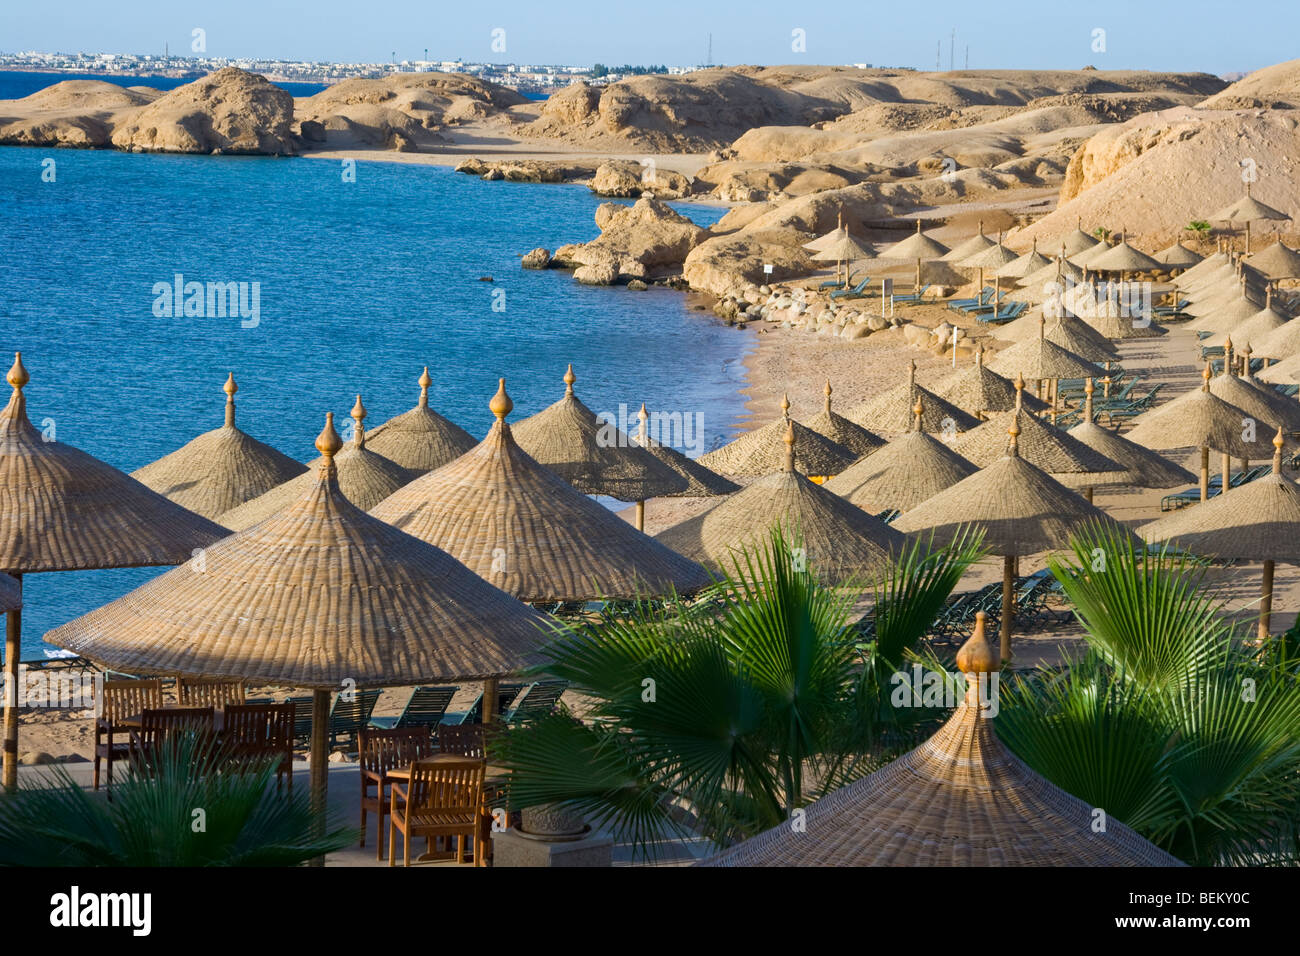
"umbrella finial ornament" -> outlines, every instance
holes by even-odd
[[[643,447],[648,447],[648,423],[650,416],[643,401],[637,416],[639,422],[638,435],[638,443]]]
[[[426,365],[418,381],[421,390],[419,401],[419,407],[423,408],[428,407],[428,391],[432,381]]]
[[[784,470],[788,472],[795,472],[795,456],[794,452],[795,436],[792,420],[787,419],[787,427],[783,440],[786,447],[784,463]]]
[[[563,378],[566,386],[566,396],[571,396],[575,393],[573,387],[576,380],[576,375],[574,374],[572,364],[569,363],[565,374]]]
[[[783,393],[783,398],[781,404],[782,413],[784,418],[789,419],[789,412],[791,405],[788,398],[788,393]]]
[[[910,388],[915,388],[916,378],[916,360],[912,359],[910,362],[908,376],[908,384]]]
[[[1282,427],[1280,425],[1272,441],[1275,450],[1272,465],[1273,474],[1281,474],[1282,464],[1282,455],[1284,443],[1284,439]]]
[[[913,407],[914,423],[914,431],[918,432],[922,431],[923,406],[921,397],[918,393],[915,406]]]
[[[342,441],[334,426],[333,419],[333,412],[327,412],[325,426],[315,442],[316,447],[324,459],[320,475],[324,479],[334,479],[337,475],[334,457],[343,447]]]
[[[977,345],[975,357],[977,367],[983,367],[984,349],[982,343]]]
[[[1018,437],[1021,432],[1019,425],[1019,409],[1015,415],[1008,430],[1009,437],[1008,454],[1011,457],[1018,457]]]
[[[513,403],[506,391],[504,378],[500,378],[498,390],[489,402],[489,408],[499,422],[504,422],[509,413],[513,410]]]
[[[239,388],[233,378],[233,372],[228,373],[228,378],[223,386],[223,390],[227,396],[225,408],[225,425],[228,427],[233,427],[235,422],[235,406],[234,397]]]
[[[828,416],[831,412],[831,398],[833,390],[829,378],[825,381],[824,393],[825,397],[824,410]]]
[[[1018,413],[1023,408],[1023,392],[1025,387],[1025,383],[1023,377],[1023,373],[1018,372],[1014,384],[1016,391],[1016,399],[1015,408]]]
[[[976,706],[983,713],[983,707],[980,698],[981,677],[986,682],[989,674],[1000,671],[999,662],[992,647],[986,637],[986,612],[980,610],[976,615],[975,627],[971,637],[964,643],[957,654],[956,661],[958,668],[968,678],[964,706]]]
[[[1210,361],[1207,358],[1202,374],[1203,382],[1202,391],[1209,391],[1209,384],[1211,377]]]
[[[354,421],[355,425],[354,430],[354,443],[357,448],[364,448],[364,429],[363,422],[367,415],[367,411],[362,402],[361,396],[358,394],[354,405],[350,412],[350,415]]]
[[[6,379],[16,392],[21,392],[21,390],[30,380],[30,376],[24,366],[21,359],[21,352],[15,352],[15,359],[13,365],[7,374]]]
[[[1095,390],[1092,377],[1087,377],[1085,384],[1085,409],[1083,421],[1086,423],[1091,423],[1093,419],[1093,396]]]

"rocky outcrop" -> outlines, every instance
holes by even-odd
[[[1266,108],[1300,109],[1300,59],[1282,62],[1254,71],[1200,104],[1204,109]]]
[[[49,147],[100,148],[110,146],[114,124],[162,95],[159,91],[143,87],[124,88],[118,85],[101,81],[74,80],[57,83],[21,99],[0,102],[0,144]]]
[[[293,99],[288,93],[259,75],[229,67],[164,94],[114,127],[111,142],[118,149],[150,152],[268,154],[288,155],[297,151],[290,129],[293,118]]]
[[[586,182],[595,174],[597,163],[579,161],[573,162],[538,160],[517,160],[487,161],[477,158],[471,158],[462,161],[454,167],[454,171],[494,181],[545,183],[561,183]]]
[[[526,269],[534,269],[539,270],[548,268],[551,262],[552,256],[550,251],[542,247],[538,247],[523,256],[521,262],[522,267]]]
[[[590,184],[591,190],[598,195],[619,198],[635,198],[645,195],[661,199],[681,199],[691,194],[692,182],[681,173],[661,168],[652,162],[611,161],[602,164],[597,168]]]
[[[565,259],[577,265],[576,280],[591,284],[612,284],[620,279],[658,277],[679,271],[688,254],[708,236],[708,231],[697,226],[657,199],[642,198],[633,205],[602,204],[598,222],[602,231],[599,237],[572,250],[565,247],[555,253],[557,261],[564,254]]]

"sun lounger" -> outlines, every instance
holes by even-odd
[[[971,298],[950,299],[946,304],[946,308],[956,311],[965,311],[965,307],[978,307],[988,304],[995,292],[994,288],[985,286],[981,291],[977,297]]]
[[[845,299],[865,298],[867,289],[870,283],[870,277],[864,277],[856,286],[831,292],[829,297],[833,300],[844,298]]]
[[[856,276],[861,275],[861,270],[857,270],[850,274],[846,282],[842,282],[838,279],[830,280],[822,282],[819,287],[821,289],[828,289],[837,288],[841,286],[853,286]]]
[[[897,304],[916,304],[921,303],[926,292],[931,288],[931,284],[927,284],[919,290],[913,293],[898,295],[893,296],[893,301]]]
[[[385,717],[371,717],[369,726],[386,729],[400,729],[412,727],[432,728],[440,723],[459,686],[418,686],[413,689],[400,715]]]
[[[568,687],[568,682],[561,680],[535,682],[528,685],[508,712],[504,712],[504,722],[508,724],[524,718],[545,716],[551,712],[559,702],[561,696]]]
[[[977,313],[976,320],[981,323],[1003,324],[1014,320],[1022,315],[1028,309],[1028,303],[1022,302],[1011,302],[995,312],[991,311],[987,313]]]

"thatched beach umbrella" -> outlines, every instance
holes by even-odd
[[[1276,364],[1272,365],[1258,373],[1257,377],[1261,382],[1283,384],[1295,384],[1300,383],[1300,348],[1296,353]],[[1292,321],[1300,322],[1300,318]]]
[[[1082,228],[1081,219],[1077,219],[1075,229],[1061,238],[1061,245],[1063,246],[1066,257],[1071,258],[1084,252],[1106,244],[1096,236],[1085,232]]]
[[[1207,503],[1180,511],[1142,527],[1139,532],[1150,542],[1168,541],[1196,554],[1223,560],[1263,561],[1262,596],[1257,634],[1261,641],[1269,637],[1275,562],[1300,563],[1300,536],[1295,532],[1300,525],[1300,487],[1281,474],[1283,437],[1280,429],[1274,438],[1273,470],[1271,474],[1227,491]]]
[[[1291,218],[1289,214],[1258,201],[1250,195],[1251,184],[1246,182],[1246,196],[1231,203],[1211,216],[1212,220],[1231,223],[1240,222],[1245,224],[1245,254],[1250,255],[1251,223],[1259,221],[1285,221]]]
[[[921,427],[923,409],[919,401],[914,411],[914,428],[827,482],[823,487],[839,495],[869,514],[878,514],[891,510],[906,511],[975,472],[978,468],[942,442],[925,433]]]
[[[445,551],[495,586],[528,603],[633,598],[699,589],[709,579],[701,567],[662,546],[574,488],[522,451],[505,419],[513,407],[502,380],[489,406],[496,420],[484,440],[460,458],[412,482],[372,509],[372,515]]]
[[[1167,334],[1168,330],[1146,316],[1135,316],[1122,314],[1125,310],[1103,309],[1083,320],[1087,325],[1107,340],[1120,340],[1136,338],[1155,338]]]
[[[203,548],[227,534],[225,529],[165,498],[107,464],[63,442],[46,442],[28,419],[23,389],[31,379],[17,352],[6,379],[14,391],[0,416],[0,567],[20,583],[24,573],[171,565],[188,560],[195,549]],[[5,697],[3,785],[9,790],[17,784],[18,711],[15,697]],[[15,606],[8,611],[5,651],[5,675],[8,688],[17,688],[21,653],[21,611]]]
[[[684,489],[663,497],[706,497],[727,495],[739,490],[740,486],[712,471],[665,443],[647,433],[646,424],[650,417],[643,402],[638,415],[640,426],[637,438],[639,444],[688,482]],[[644,530],[643,507],[638,516],[637,530]]]
[[[562,398],[544,410],[520,422],[512,431],[519,446],[534,459],[586,494],[605,495],[630,502],[683,491],[687,481],[641,447],[613,423],[602,423],[592,411],[577,398],[573,388],[576,378],[571,363],[563,378],[566,388]]]
[[[223,387],[226,397],[224,425],[200,435],[175,451],[133,472],[130,477],[194,513],[214,519],[233,508],[306,471],[305,466],[274,448],[251,437],[235,425],[235,395],[238,389],[231,373]]]
[[[1125,471],[1110,477],[1106,484],[1118,483],[1143,488],[1167,488],[1197,481],[1196,476],[1154,452],[1093,422],[1093,403],[1094,387],[1093,380],[1088,378],[1085,387],[1086,400],[1083,421],[1069,430],[1068,435],[1120,465]],[[1093,501],[1093,486],[1083,489],[1086,500]]]
[[[848,450],[858,458],[869,455],[886,444],[884,439],[832,410],[832,385],[827,378],[824,389],[825,400],[821,413],[804,423],[808,428]]]
[[[1250,255],[1246,263],[1271,280],[1300,277],[1300,252],[1289,248],[1279,241],[1261,252]]]
[[[1180,279],[1186,288],[1188,288],[1225,267],[1232,267],[1229,258],[1223,251],[1216,251],[1182,273]]]
[[[779,470],[784,466],[785,456],[784,437],[790,417],[788,396],[782,396],[782,417],[764,426],[745,433],[722,447],[699,457],[698,462],[721,474],[738,477],[760,477]],[[820,476],[834,475],[844,470],[860,456],[810,428],[793,422],[797,442],[796,467],[802,474]]]
[[[1251,336],[1249,344],[1254,354],[1264,358],[1278,360],[1287,358],[1300,353],[1300,318],[1288,319],[1269,304],[1264,311],[1270,312],[1283,319],[1282,324],[1276,326],[1270,331],[1258,336]]]
[[[979,424],[979,419],[916,383],[916,363],[914,359],[909,364],[908,381],[861,403],[849,411],[846,417],[855,422],[878,433],[900,434],[913,429],[913,411],[919,399],[923,405],[923,427],[925,431],[952,434],[972,428]]]
[[[873,257],[874,252],[870,245],[862,243],[846,231],[844,235],[828,243],[811,257],[815,261],[832,261],[836,263],[836,276],[838,279],[841,262],[846,265],[846,281],[849,267],[854,260]]]
[[[993,731],[991,683],[999,670],[997,655],[986,639],[986,614],[978,612],[973,636],[961,647],[955,663],[965,676],[965,699],[933,737],[881,769],[819,799],[806,808],[800,828],[784,823],[742,842],[701,863],[705,866],[734,867],[994,866],[1039,867],[1181,866],[1179,861],[1113,818],[1098,832],[1094,807],[1050,783],[1014,755]]]
[[[869,580],[903,549],[904,536],[888,525],[799,474],[795,468],[796,438],[792,422],[787,421],[783,443],[787,449],[782,469],[756,481],[701,514],[681,522],[655,536],[661,544],[716,571],[732,570],[737,551],[764,543],[774,526],[780,526],[787,538],[805,550],[809,566],[827,583],[834,584]]]
[[[422,474],[448,463],[475,446],[476,438],[429,407],[428,394],[432,381],[426,366],[418,381],[420,391],[417,406],[370,430],[367,440],[369,450],[416,474]]]
[[[355,423],[353,439],[334,458],[339,490],[350,502],[363,510],[370,509],[418,476],[367,448],[363,421],[367,413],[359,394],[350,414]],[[323,458],[317,458],[307,472],[224,514],[219,520],[224,526],[234,530],[242,530],[287,508],[315,486],[319,472],[325,463]]]
[[[803,245],[803,248],[814,252],[819,251],[836,242],[847,237],[847,231],[843,225],[843,217],[842,212],[837,215],[837,228]]]
[[[1011,638],[1015,608],[1014,591],[1016,558],[1068,546],[1071,534],[1087,522],[1103,522],[1114,527],[1114,522],[1106,514],[1018,455],[1019,426],[1014,419],[1008,430],[1010,438],[1006,455],[896,518],[892,526],[902,532],[917,532],[932,529],[937,543],[950,542],[970,524],[985,529],[984,545],[990,552],[1004,557],[1001,621],[1001,656],[1004,664],[1012,660]]]
[[[916,219],[916,232],[907,238],[888,247],[879,254],[881,258],[910,261],[915,260],[915,281],[914,290],[921,290],[921,265],[923,260],[927,261],[940,259],[950,251],[949,247],[922,233],[920,219]]]
[[[1270,386],[1261,387],[1250,380],[1236,375],[1226,362],[1223,371],[1210,379],[1210,392],[1225,402],[1241,410],[1256,421],[1257,427],[1267,425],[1269,433],[1280,426],[1289,434],[1300,430],[1300,404],[1282,395]],[[1230,339],[1226,351],[1230,356],[1232,347]],[[1249,362],[1249,350],[1243,354]]]
[[[1203,257],[1179,241],[1155,254],[1153,258],[1171,271],[1178,271],[1187,270],[1201,262]]]
[[[1224,295],[1189,306],[1186,311],[1198,317],[1187,325],[1195,331],[1206,331],[1223,334],[1232,332],[1236,326],[1258,313],[1260,305],[1248,297],[1239,285]]]
[[[981,419],[987,418],[987,414],[1011,410],[1016,407],[1018,398],[1026,409],[1032,412],[1046,411],[1050,406],[1033,396],[1024,397],[1022,388],[1018,390],[1013,381],[992,371],[984,363],[984,350],[982,344],[977,346],[973,364],[945,378],[934,390],[939,396]]]
[[[1243,441],[1242,435],[1250,415],[1210,393],[1210,371],[1208,361],[1203,371],[1203,385],[1134,418],[1135,427],[1126,436],[1131,441],[1156,450],[1192,447],[1200,448],[1200,487],[1202,504],[1208,499],[1209,450],[1214,449],[1223,454],[1225,465],[1230,457],[1249,459],[1255,452],[1257,445]]]
[[[485,582],[446,554],[360,511],[340,493],[334,457],[343,446],[329,415],[316,445],[324,459],[315,486],[283,512],[206,548],[201,560],[165,573],[115,601],[48,633],[45,639],[113,670],[241,680],[261,684],[309,688],[313,691],[311,765],[313,805],[323,810],[326,784],[328,715],[330,689],[387,687],[466,680],[486,680],[485,719],[489,719],[495,679],[539,663],[546,618]]]
[[[1028,289],[1044,289],[1050,287],[1061,290],[1066,284],[1082,281],[1084,274],[1083,269],[1074,264],[1063,254],[1053,258],[1048,264],[1028,274],[1020,280],[1019,284]]]
[[[1118,243],[1095,256],[1088,259],[1086,263],[1088,270],[1098,272],[1118,272],[1122,276],[1129,273],[1159,271],[1164,267],[1161,262],[1137,249],[1121,237]]]
[[[1273,307],[1272,302],[1273,297],[1271,287],[1267,295],[1265,307],[1238,324],[1232,330],[1232,339],[1242,351],[1248,350],[1257,355],[1264,355],[1259,346],[1276,332],[1290,323],[1290,318]]]
[[[983,288],[985,271],[994,272],[995,280],[995,295],[994,302],[997,301],[996,293],[1000,291],[1000,279],[997,274],[1000,269],[1015,261],[1019,258],[1015,252],[1003,246],[999,235],[999,241],[981,252],[975,254],[960,261],[958,265],[967,268],[977,268],[979,272],[978,290]]]
[[[997,272],[998,278],[1009,278],[1022,279],[1052,264],[1052,260],[1037,251],[1037,240],[1035,239],[1031,250],[1003,266]]]
[[[1040,336],[1040,325],[1042,333],[1047,340],[1084,357],[1088,357],[1072,347],[1075,342],[1085,341],[1089,343],[1089,350],[1095,354],[1099,350],[1105,354],[1101,361],[1119,356],[1119,350],[1109,339],[1082,319],[1068,313],[1050,316],[1041,308],[991,331],[993,338],[1011,342],[1021,342]]]
[[[958,244],[941,257],[941,261],[959,263],[997,244],[994,240],[985,235],[983,228],[983,220],[980,220],[978,226],[978,234]]]
[[[1002,351],[988,366],[1006,378],[1013,374],[1022,375],[1036,383],[1035,393],[1049,402],[1055,415],[1057,400],[1055,384],[1062,378],[1084,378],[1103,374],[1098,365],[1046,339],[1046,318],[1039,317],[1039,336],[1018,343]],[[1047,396],[1043,395],[1042,382],[1048,382],[1051,387]]]

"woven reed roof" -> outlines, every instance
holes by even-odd
[[[739,867],[988,866],[1049,867],[1080,866],[1182,866],[1180,862],[1113,818],[1102,832],[1094,832],[1094,807],[1050,783],[1017,757],[998,739],[988,712],[990,675],[998,670],[997,654],[986,638],[986,615],[979,611],[974,634],[960,650],[956,661],[967,678],[965,699],[933,737],[881,769],[823,797],[806,808],[803,827],[797,832],[786,822],[738,844],[701,863],[705,866]]]
[[[1243,222],[1267,220],[1282,221],[1291,219],[1289,214],[1260,202],[1251,196],[1248,184],[1246,195],[1224,207],[1210,217],[1213,221]]]
[[[1122,466],[1072,436],[1068,432],[1022,411],[1013,410],[995,415],[979,427],[958,437],[950,447],[980,468],[989,465],[1005,454],[1008,430],[1014,419],[1019,427],[1019,455],[1026,461],[1070,487],[1084,487],[1119,483],[1123,470]]]
[[[904,433],[913,429],[913,410],[919,400],[923,405],[923,430],[933,432],[965,431],[976,426],[980,421],[951,402],[915,383],[916,364],[914,360],[910,363],[907,382],[884,392],[859,404],[848,412],[847,418],[873,431],[894,434]]]
[[[813,240],[803,245],[803,248],[812,251],[819,251],[847,237],[848,233],[841,223],[836,229]]]
[[[1004,278],[1013,278],[1022,279],[1028,275],[1036,273],[1044,268],[1053,264],[1053,260],[1037,251],[1036,240],[1034,247],[1028,252],[997,270],[997,276]]]
[[[879,436],[833,411],[832,406],[833,389],[828,378],[824,388],[825,402],[821,412],[805,423],[808,428],[838,444],[859,458],[872,453],[886,444],[885,440]]]
[[[1258,372],[1255,377],[1259,380],[1267,383],[1290,384],[1300,383],[1300,351],[1280,362]]]
[[[998,242],[982,251],[958,262],[959,266],[970,268],[981,268],[988,270],[995,271],[1020,258],[1015,252]]]
[[[21,588],[18,580],[9,575],[0,573],[0,611],[16,610],[22,606]]]
[[[1259,311],[1234,327],[1231,331],[1233,342],[1240,349],[1250,349],[1255,355],[1262,356],[1259,346],[1272,334],[1289,323],[1290,318],[1269,305]]]
[[[702,497],[727,495],[739,490],[740,486],[710,470],[676,449],[655,439],[647,434],[644,440],[638,433],[637,442],[686,481],[685,489],[665,497]],[[649,415],[643,402],[638,416],[644,421],[648,419]]]
[[[1224,255],[1215,253],[1220,258],[1203,272],[1198,271],[1216,257],[1211,257],[1201,264],[1189,270],[1180,277],[1180,285],[1186,293],[1194,295],[1204,295],[1223,288],[1226,284],[1239,283],[1238,273],[1233,263]]]
[[[701,456],[698,461],[705,466],[721,474],[739,477],[758,477],[780,470],[784,464],[786,450],[784,440],[790,407],[788,397],[782,397],[782,417],[762,427],[746,433],[724,446]],[[808,427],[794,421],[796,440],[796,470],[803,474],[822,475],[837,475],[860,456]]]
[[[1184,271],[1179,278],[1181,285],[1198,282],[1207,276],[1218,272],[1225,267],[1231,268],[1229,257],[1225,253],[1217,251],[1202,259],[1199,263]]]
[[[593,412],[578,399],[573,389],[576,377],[570,364],[564,378],[566,392],[561,399],[542,411],[520,422],[513,430],[515,439],[525,452],[579,490],[587,494],[606,495],[625,501],[635,501],[685,491],[687,481],[640,446],[612,423],[602,423]]]
[[[1153,258],[1168,268],[1174,268],[1187,269],[1203,261],[1203,256],[1188,248],[1180,241],[1156,253]]]
[[[978,234],[960,243],[941,257],[941,261],[958,263],[979,253],[997,244],[995,240],[990,238],[984,234],[981,220]]]
[[[947,543],[957,536],[965,525],[977,525],[985,530],[985,546],[996,555],[1025,555],[1067,547],[1070,535],[1084,523],[1100,521],[1113,526],[1115,522],[1088,501],[1018,455],[1016,426],[1012,424],[1007,454],[970,476],[944,490],[895,519],[891,526],[902,532],[933,531],[937,543]]]
[[[363,423],[367,413],[359,394],[351,413],[355,423],[354,437],[334,459],[339,490],[352,503],[362,510],[370,509],[418,476],[366,447],[366,435]],[[311,490],[318,480],[319,469],[326,463],[322,457],[309,465],[308,471],[235,508],[220,517],[221,524],[233,530],[243,530],[287,508]]]
[[[196,437],[180,448],[132,473],[131,477],[190,511],[214,519],[233,508],[306,471],[305,466],[274,448],[251,437],[235,425],[235,395],[237,386],[231,373],[223,387],[226,394],[225,425]]]
[[[1204,384],[1136,417],[1133,429],[1126,435],[1129,440],[1153,449],[1166,449],[1204,446],[1239,459],[1261,458],[1256,443],[1247,443],[1242,438],[1244,419],[1251,417],[1244,411],[1218,398],[1208,390],[1209,368],[1207,363],[1203,373]]]
[[[1124,470],[1119,480],[1125,484],[1143,488],[1164,488],[1195,483],[1198,479],[1193,473],[1169,461],[1157,453],[1093,422],[1093,405],[1094,385],[1089,379],[1086,385],[1086,399],[1083,421],[1068,430],[1068,434],[1090,448],[1120,465]]]
[[[1248,264],[1271,279],[1293,278],[1300,277],[1300,252],[1289,248],[1279,241],[1259,252],[1252,254],[1247,260]]]
[[[18,352],[6,379],[14,390],[0,417],[0,569],[21,573],[167,565],[189,560],[192,551],[227,535],[226,529],[166,499],[129,476],[62,441],[45,441],[28,419],[23,389],[31,379]]]
[[[1162,271],[1163,264],[1158,260],[1134,247],[1122,238],[1119,243],[1103,252],[1087,260],[1087,267],[1093,271],[1118,272],[1139,272]]]
[[[483,442],[457,460],[414,481],[371,510],[372,515],[446,551],[484,579],[525,601],[578,601],[695,590],[708,581],[703,568],[664,547],[571,486],[520,449],[505,418],[513,407],[502,383],[490,406],[497,419]]]
[[[1092,260],[1106,253],[1111,247],[1106,241],[1099,241],[1091,247],[1086,248],[1076,253],[1068,254],[1069,261],[1075,265],[1081,267],[1091,268],[1090,264]]]
[[[829,242],[811,257],[815,261],[838,261],[868,258],[874,256],[874,251],[869,244],[859,241],[846,232],[844,236]]]
[[[1207,300],[1197,312],[1192,306],[1187,307],[1188,312],[1198,317],[1187,326],[1197,331],[1207,331],[1219,333],[1229,333],[1240,323],[1249,319],[1260,311],[1260,306],[1241,293],[1239,289],[1230,295],[1211,301]]]
[[[1099,238],[1084,231],[1080,222],[1076,222],[1076,228],[1061,239],[1061,243],[1064,247],[1067,257],[1072,257],[1080,253],[1104,244]]]
[[[1046,339],[1071,351],[1070,342],[1085,340],[1106,351],[1108,357],[1115,358],[1119,353],[1118,348],[1113,345],[1108,338],[1077,316],[1067,314],[1047,316],[1041,307],[1003,326],[995,327],[990,334],[995,338],[1003,341],[1018,342],[1038,337],[1042,333]],[[1053,338],[1054,332],[1058,327],[1064,329],[1064,333],[1056,333],[1057,337]]]
[[[1281,473],[1282,436],[1279,432],[1274,438],[1274,472],[1228,491],[1194,507],[1180,510],[1140,528],[1139,533],[1149,542],[1169,541],[1196,554],[1214,558],[1255,561],[1272,560],[1300,564],[1300,534],[1295,533],[1300,524],[1300,487]]]
[[[420,395],[416,406],[370,430],[366,439],[369,450],[386,458],[411,472],[422,474],[448,463],[475,446],[477,440],[466,431],[429,407],[428,392],[432,382],[426,366],[419,380]]]
[[[1040,333],[1038,337],[1022,341],[1000,352],[988,365],[992,370],[1006,377],[1023,374],[1027,379],[1081,378],[1103,374],[1098,366],[1082,357],[1047,340],[1045,336],[1045,319],[1040,319]]]
[[[733,571],[737,550],[762,545],[774,526],[780,526],[790,540],[797,540],[806,551],[809,566],[827,583],[837,584],[874,577],[902,548],[904,537],[888,525],[793,470],[797,444],[792,422],[787,422],[783,443],[788,450],[784,468],[761,478],[707,510],[656,535],[656,541],[716,571]]]
[[[916,231],[907,238],[889,246],[880,252],[879,258],[910,260],[920,259],[924,260],[937,259],[952,251],[947,246],[922,233],[919,218],[916,222]]]
[[[906,511],[976,471],[976,467],[943,443],[922,431],[912,431],[898,437],[881,449],[825,483],[822,487],[842,497],[869,514],[878,514],[887,510]]]
[[[329,417],[317,445],[326,461],[312,490],[284,512],[208,547],[196,561],[161,575],[119,599],[46,634],[46,640],[118,671],[237,678],[252,682],[318,688],[337,687],[350,678],[359,688],[497,677],[540,663],[537,649],[546,638],[544,617],[488,584],[440,550],[415,539],[356,508],[339,491],[332,460],[342,445]]]
[[[1113,311],[1102,311],[1083,320],[1099,334],[1109,340],[1118,340],[1134,338],[1152,338],[1166,335],[1168,330],[1149,319],[1140,319],[1134,316],[1125,316]]]
[[[1274,359],[1285,359],[1300,353],[1300,319],[1287,319],[1283,316],[1284,322],[1271,331],[1257,337],[1252,336],[1249,343],[1252,350],[1256,356]],[[1269,307],[1268,311],[1276,311]]]
[[[1054,283],[1064,279],[1079,281],[1083,278],[1083,270],[1066,259],[1054,259],[1038,270],[1030,273],[1020,280],[1019,284],[1027,289],[1040,288],[1050,283]]]
[[[1017,391],[1013,382],[987,368],[983,362],[984,354],[982,345],[977,347],[974,363],[953,373],[941,381],[934,390],[936,394],[973,415],[981,413],[1007,411],[1016,406]],[[1031,395],[1022,394],[1023,406],[1030,411],[1043,411],[1049,408],[1048,404]]]
[[[1269,433],[1281,425],[1287,432],[1300,431],[1300,403],[1293,398],[1285,397],[1268,385],[1262,386],[1225,372],[1210,379],[1210,392],[1230,405],[1241,410],[1258,422],[1257,431],[1267,424]],[[1265,457],[1257,450],[1250,458]]]

